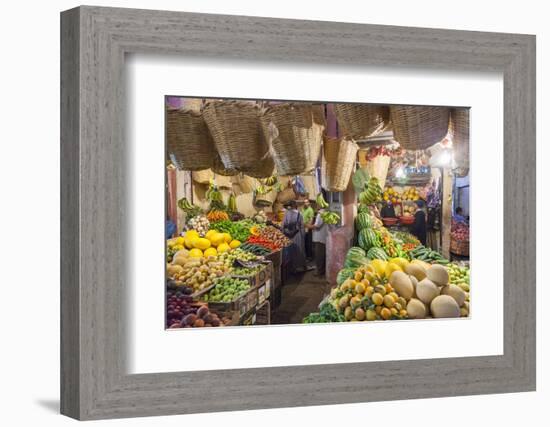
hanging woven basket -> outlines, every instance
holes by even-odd
[[[225,166],[221,160],[221,158],[216,153],[216,157],[214,159],[212,167],[213,172],[219,175],[228,176],[233,176],[238,175],[239,171],[235,169],[227,168]]]
[[[166,112],[166,126],[167,148],[169,154],[178,169],[195,171],[207,169],[211,167],[216,155],[216,151],[213,140],[200,112],[184,109],[168,109]]]
[[[262,134],[259,119],[260,109],[256,104],[239,101],[211,101],[206,103],[203,110],[203,116],[213,139],[222,163],[226,169],[242,171],[255,169],[259,161],[264,160],[268,151],[268,146]]]
[[[451,110],[449,132],[452,137],[454,160],[457,168],[462,169],[469,169],[469,151],[470,137],[469,114],[469,108],[454,108]]]
[[[325,137],[323,147],[323,175],[324,179],[323,186],[326,190],[338,192],[346,190],[352,173],[355,167],[357,152],[359,148],[353,139],[346,137],[336,139],[336,138]]]
[[[404,149],[411,150],[420,150],[425,149],[443,140],[448,133],[450,112],[449,107],[417,106],[391,106],[390,109],[394,138]]]
[[[245,174],[251,177],[258,178],[267,178],[273,175],[275,171],[275,164],[270,152],[268,151],[264,156],[264,157],[257,162],[252,166],[240,168],[239,170]]]
[[[390,113],[389,108],[385,106],[344,103],[335,103],[334,108],[335,113],[339,126],[343,129],[343,134],[356,140],[374,136],[383,132],[388,126],[390,122]]]
[[[282,175],[294,175],[310,171],[316,166],[319,156],[322,143],[322,135],[325,127],[324,118],[324,113],[319,105],[286,103],[268,106],[260,117],[264,135],[270,146],[278,173]]]

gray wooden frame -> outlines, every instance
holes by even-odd
[[[79,419],[94,419],[329,404],[535,390],[535,161],[535,36],[250,17],[92,7],[84,6],[61,13],[61,413]],[[490,70],[504,73],[504,258],[504,354],[500,356],[282,367],[193,372],[128,375],[125,370],[125,234],[125,183],[126,149],[124,135],[124,54],[134,52],[242,59],[255,59],[325,64],[410,66],[457,70]]]

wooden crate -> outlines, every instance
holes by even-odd
[[[255,319],[255,325],[269,325],[271,321],[271,305],[269,300],[266,300],[263,304],[259,305],[257,309],[256,308]]]

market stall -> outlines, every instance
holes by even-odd
[[[466,222],[452,218],[456,177],[453,153],[452,112],[444,107],[398,107],[363,105],[234,101],[170,98],[167,113],[167,220],[166,273],[166,328],[212,327],[277,323],[409,319],[429,317],[465,317],[469,315],[469,268],[466,248],[470,243]],[[312,260],[301,269],[295,269],[303,237],[308,230],[313,230],[316,248],[322,248],[323,271],[310,272]],[[296,202],[296,216],[309,218],[296,235],[284,221],[288,202]],[[450,262],[450,251],[461,256],[460,262]],[[465,157],[461,153],[460,173],[464,175]],[[305,201],[313,213],[305,215]],[[427,120],[433,122],[427,127],[418,124]],[[462,132],[461,147],[466,143]]]

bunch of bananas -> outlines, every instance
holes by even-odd
[[[177,202],[179,208],[183,210],[186,214],[188,219],[192,218],[201,213],[202,212],[201,208],[191,203],[190,203],[188,199],[184,197]]]
[[[316,197],[316,204],[321,208],[328,208],[329,206],[329,205],[325,200],[321,192]]]
[[[222,195],[218,188],[216,184],[211,180],[209,186],[209,187],[205,194],[206,199],[210,202],[222,202]]]
[[[334,224],[338,224],[340,220],[340,216],[336,212],[330,211],[327,210],[320,213],[322,219],[325,224],[334,225]]]
[[[277,177],[275,176],[269,176],[271,177],[261,179],[258,181],[262,182],[260,183],[266,186],[274,186],[278,181]]]
[[[374,177],[371,177],[368,182],[365,186],[364,190],[359,194],[359,200],[361,204],[367,205],[371,205],[382,200],[383,193],[382,189],[379,184],[378,178]]]
[[[228,207],[229,212],[237,212],[237,210],[236,197],[234,193],[231,193],[229,197],[227,205]]]

